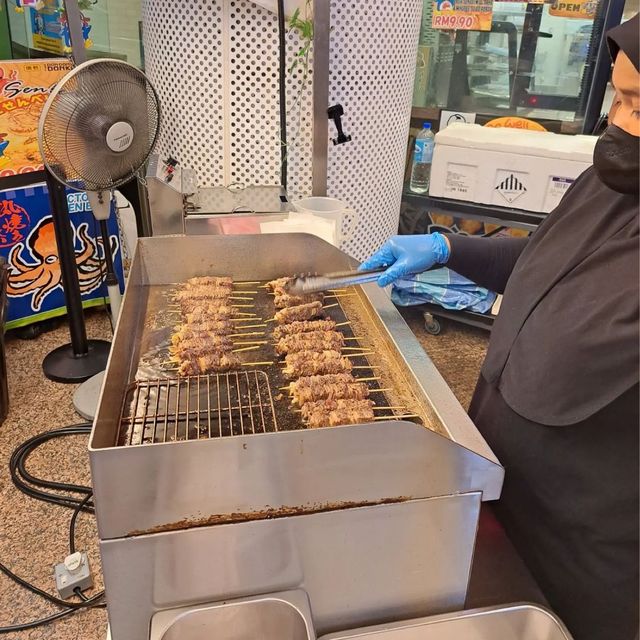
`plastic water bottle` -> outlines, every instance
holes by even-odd
[[[435,142],[430,123],[424,123],[423,128],[416,138],[414,152],[410,186],[410,190],[415,193],[423,194],[428,192],[429,188],[431,167]]]

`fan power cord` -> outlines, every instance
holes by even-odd
[[[78,435],[88,435],[91,431],[91,423],[86,422],[56,429],[34,436],[17,447],[12,454],[9,463],[11,478],[17,489],[28,496],[41,501],[69,508],[73,510],[69,528],[69,554],[75,553],[75,534],[77,519],[81,512],[95,513],[92,491],[90,487],[52,481],[36,477],[26,470],[26,463],[29,457],[39,446],[53,439]],[[73,602],[56,597],[17,575],[0,562],[0,571],[20,586],[49,602],[64,609],[49,616],[36,620],[0,628],[0,635],[27,630],[46,625],[89,608],[105,608],[103,590],[90,597],[85,596],[78,587],[73,591],[82,602]]]

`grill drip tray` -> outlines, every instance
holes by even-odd
[[[138,381],[129,386],[125,399],[121,418],[120,445],[135,445],[183,441],[261,433],[276,432],[278,428],[272,392],[267,374],[257,369],[231,373]]]

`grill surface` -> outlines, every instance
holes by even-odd
[[[171,336],[179,319],[173,300],[178,285],[151,287],[135,382],[128,388],[121,413],[119,445],[138,445],[252,434],[305,428],[299,413],[293,412],[287,392],[282,391],[289,382],[282,373],[282,359],[275,353],[273,331],[276,323],[264,321],[271,319],[276,311],[272,296],[260,285],[243,286],[237,282],[233,295],[243,296],[243,288],[256,290],[251,308],[241,307],[239,311],[255,314],[256,319],[239,324],[238,332],[243,332],[243,325],[261,325],[247,330],[265,332],[262,336],[247,337],[267,343],[238,354],[248,368],[226,374],[177,378],[176,373],[167,374],[173,365],[169,364]],[[398,407],[398,400],[379,390],[390,386],[380,378],[387,366],[377,358],[374,340],[364,324],[355,322],[360,303],[353,289],[344,297],[326,296],[324,314],[340,324],[339,330],[348,340],[346,352],[356,369],[352,372],[357,379],[365,379],[376,405],[376,416],[392,418],[413,413]],[[251,368],[251,362],[260,363]],[[409,417],[418,423],[422,420]]]
[[[121,444],[132,445],[193,440],[208,438],[271,432],[278,430],[273,399],[267,375],[262,370],[247,371],[169,379],[139,381],[131,385],[126,396],[121,421]]]

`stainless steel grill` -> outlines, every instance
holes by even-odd
[[[242,370],[210,377],[180,378],[168,373],[176,315],[169,306],[177,282],[205,274],[232,275],[236,282],[268,280],[287,273],[339,271],[356,267],[349,257],[313,235],[207,236],[144,238],[137,244],[91,439],[90,458],[113,640],[148,639],[153,618],[162,611],[190,603],[228,602],[232,598],[304,588],[312,604],[313,622],[319,635],[339,629],[463,608],[481,502],[499,497],[504,471],[386,295],[375,285],[364,285],[326,305],[330,316],[344,325],[340,330],[369,355],[350,350],[358,378],[366,378],[378,408],[371,423],[323,429],[306,429],[282,388],[287,383],[273,345],[270,322],[260,349],[240,353]],[[256,285],[255,318],[271,319],[274,311],[273,301]],[[425,427],[401,418],[417,414]]]
[[[210,438],[273,432],[279,431],[270,384],[266,373],[254,369],[234,373],[138,381],[129,386],[124,403],[121,419],[121,444],[134,445],[195,440]]]

